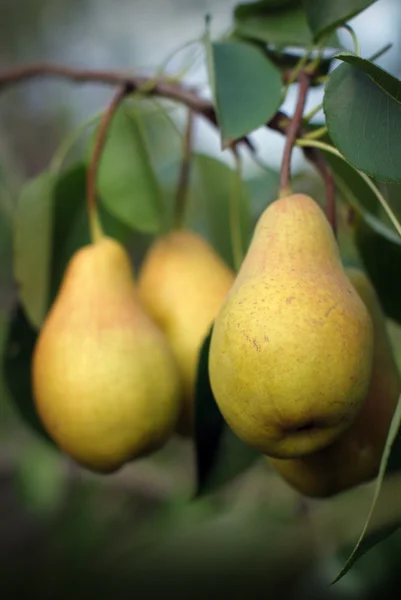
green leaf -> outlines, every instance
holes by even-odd
[[[298,8],[302,7],[302,0],[264,0],[257,2],[238,6],[245,9],[248,6],[252,7],[257,5],[263,6],[267,12],[273,12],[280,9],[285,8]]]
[[[9,289],[13,282],[14,275],[13,272],[13,253],[14,249],[13,245],[14,241],[13,236],[14,227],[13,218],[13,202],[11,197],[7,190],[2,185],[1,178],[0,181],[0,286],[5,289]]]
[[[389,73],[375,64],[371,60],[364,59],[349,52],[343,52],[334,56],[334,58],[341,60],[361,70],[365,73],[385,92],[394,100],[399,104],[401,104],[401,81],[394,77]]]
[[[43,438],[53,444],[42,424],[36,411],[33,398],[31,375],[31,365],[32,355],[37,338],[37,333],[28,320],[22,305],[18,304],[12,313],[7,332],[4,351],[2,368],[6,388],[18,412],[26,424]]]
[[[248,239],[248,244],[253,231],[253,229],[256,222],[265,208],[279,197],[280,177],[279,172],[266,167],[259,176],[254,176],[245,180],[244,184],[251,198],[251,212],[252,216],[251,229]]]
[[[344,159],[322,149],[326,159],[330,166],[334,177],[337,189],[344,200],[347,201],[376,233],[397,244],[401,243],[400,236],[395,232],[394,227],[388,216],[383,209],[376,195],[370,187],[353,166]],[[394,199],[394,203],[390,203],[392,209],[396,216],[401,217],[401,212],[397,215],[397,205],[398,199],[401,194],[395,195],[400,191],[398,185],[375,182],[388,201],[390,192]],[[333,142],[327,134],[320,139],[329,145],[333,145]]]
[[[353,564],[374,545],[395,531],[395,527],[388,529],[380,535],[376,534],[368,541],[365,537],[379,498],[382,485],[386,472],[390,456],[395,449],[401,442],[401,436],[399,435],[401,423],[401,395],[397,407],[393,416],[388,436],[382,456],[378,475],[376,480],[374,492],[368,516],[358,541],[355,547],[343,568],[334,581],[335,582],[339,580],[349,571]],[[400,450],[397,447],[397,452]]]
[[[330,165],[338,188],[342,195],[349,203],[353,207],[365,215],[367,213],[374,216],[378,214],[380,206],[379,202],[375,194],[354,168],[342,159],[329,153],[325,153],[325,158]],[[393,228],[389,226],[389,232]]]
[[[209,474],[213,467],[219,448],[220,442],[224,427],[224,420],[217,405],[210,385],[208,363],[209,351],[213,326],[205,339],[200,351],[195,396],[195,424],[194,431],[196,458],[197,484],[197,490],[196,495],[200,495],[203,491],[208,479]]]
[[[285,50],[281,47],[268,46],[265,42],[254,37],[241,34],[239,31],[235,30],[220,38],[229,41],[251,43],[262,51],[275,66],[283,73],[297,66],[300,60],[303,56],[305,52],[303,48],[297,48]],[[314,67],[314,72],[322,76],[328,75],[333,60],[333,56],[322,56],[318,65]],[[322,86],[315,76],[310,83],[311,87]],[[305,66],[308,66],[313,60],[309,59]],[[339,43],[334,47],[342,47]]]
[[[299,53],[296,54],[282,51],[277,52],[268,48],[265,51],[267,55],[274,64],[283,70],[291,69],[297,66],[302,55]],[[322,57],[317,67],[313,70],[321,76],[324,76],[328,75],[333,61],[333,57]],[[321,86],[320,82],[316,80],[318,78],[313,78],[311,82],[311,87]],[[312,61],[312,59],[306,63],[305,67],[307,67]]]
[[[235,21],[235,33],[244,37],[279,46],[298,46],[305,47],[310,45],[312,41],[312,33],[308,24],[306,16],[300,1],[272,2],[265,0],[263,1],[246,4],[241,4],[237,6],[234,13]]]
[[[369,222],[359,216],[356,220],[354,231],[355,242],[360,256],[364,266],[375,288],[384,311],[388,317],[401,324],[401,279],[400,275],[401,253],[401,239],[395,235],[393,239],[384,235],[373,228]]]
[[[37,439],[31,442],[18,454],[13,475],[18,496],[28,511],[47,517],[60,507],[66,490],[66,471],[63,455],[53,448]]]
[[[107,210],[116,217],[130,227],[146,233],[154,233],[158,231],[161,225],[163,214],[163,205],[161,194],[146,145],[141,125],[141,121],[132,114],[128,115],[122,106],[117,112],[112,121],[98,170],[97,187]]]
[[[265,124],[275,113],[281,104],[281,76],[280,72],[259,49],[250,44],[239,42],[211,42],[208,47],[209,65],[209,76],[217,113],[217,117],[221,132],[223,146],[227,146],[231,141],[236,140]]]
[[[364,10],[377,0],[304,0],[304,5],[310,27],[313,32],[315,40],[319,38],[324,34],[332,30],[345,23],[353,17]]]
[[[325,90],[324,101],[324,109],[329,135],[334,143],[349,163],[358,169],[382,181],[395,182],[401,182],[401,154],[399,150],[399,142],[401,135],[401,105],[373,81],[372,77],[360,69],[348,64],[342,64],[333,71]]]
[[[65,172],[58,180],[54,190],[54,211],[52,241],[51,296],[51,302],[55,298],[69,260],[78,249],[91,241],[86,201],[86,165],[78,163]],[[132,235],[132,230],[117,219],[104,208],[103,203],[99,202],[98,207],[100,219],[105,233],[115,238],[122,243],[126,243]]]
[[[200,218],[204,223],[204,229],[213,246],[229,265],[234,266],[234,261],[230,231],[230,201],[232,197],[235,178],[235,172],[224,163],[206,155],[198,154],[193,157],[193,166],[191,186],[194,203],[190,208],[198,223]],[[250,215],[250,199],[244,184],[242,184],[241,189],[239,212],[240,212],[242,245],[244,250],[248,245],[252,231]]]
[[[260,454],[253,449],[242,442],[233,432],[228,426],[224,426],[220,439],[218,452],[214,460],[213,465],[203,483],[200,493],[204,494],[212,492],[229,483],[248,469],[260,458]]]
[[[29,181],[23,188],[18,199],[14,228],[14,275],[19,288],[19,296],[28,318],[35,327],[40,327],[48,308],[51,252],[52,226],[52,200],[55,181],[53,176],[47,171]]]
[[[260,455],[240,441],[227,426],[221,414],[213,394],[210,383],[208,364],[210,343],[213,329],[213,325],[202,346],[199,358],[195,400],[195,439],[197,482],[197,496],[207,493],[229,482],[249,467]]]
[[[52,174],[45,172],[27,184],[20,196],[15,221],[15,238],[14,249],[15,275],[19,288],[20,300],[32,325],[39,328],[57,292],[67,264],[73,253],[85,244],[90,242],[89,222],[87,214],[86,195],[86,168],[84,164],[78,164],[71,167],[56,180]],[[99,200],[98,210],[106,234],[110,235],[124,243],[132,236],[132,230],[109,213]]]

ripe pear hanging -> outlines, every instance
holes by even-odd
[[[283,476],[286,481],[302,494],[313,497],[328,497],[368,481],[377,476],[382,455],[392,419],[401,391],[401,380],[386,327],[386,322],[375,290],[362,270],[349,267],[346,271],[348,277],[369,310],[374,327],[374,350],[372,371],[368,392],[362,408],[349,428],[331,445],[313,454],[297,459],[269,459],[270,464]]]
[[[171,345],[179,367],[183,389],[181,413],[177,429],[183,435],[191,435],[193,421],[195,385],[200,347],[220,307],[234,280],[234,272],[228,267],[207,242],[194,232],[182,229],[174,231],[156,240],[150,248],[139,273],[138,286],[140,297],[147,311],[165,333]]]
[[[179,381],[175,362],[165,337],[145,312],[138,297],[129,256],[121,244],[107,236],[78,250],[70,261],[57,296],[39,334],[33,358],[33,389],[37,410],[49,434],[64,451],[79,463],[94,471],[106,473],[114,471],[128,461],[145,455],[161,447],[174,430],[178,413]]]
[[[369,387],[373,350],[373,325],[368,311],[344,272],[335,238],[322,210],[312,198],[301,193],[275,200],[260,217],[249,248],[235,281],[215,320],[209,356],[210,381],[218,405],[225,419],[239,438],[267,456],[289,458],[304,456],[330,444],[352,423],[361,407]]]

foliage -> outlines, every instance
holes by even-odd
[[[37,335],[57,293],[68,262],[76,250],[91,241],[88,209],[88,184],[95,171],[97,204],[103,229],[129,248],[134,262],[140,266],[142,256],[155,237],[169,229],[177,216],[183,216],[182,224],[200,232],[231,267],[238,268],[238,253],[243,255],[250,242],[255,221],[267,204],[279,195],[284,176],[262,164],[251,134],[269,128],[286,136],[290,155],[294,146],[302,147],[305,157],[318,169],[328,190],[332,173],[337,193],[337,212],[345,212],[350,220],[349,236],[357,255],[375,287],[387,317],[401,325],[401,283],[399,275],[401,233],[398,185],[401,181],[399,142],[401,135],[401,81],[378,66],[374,60],[361,57],[356,44],[355,52],[343,52],[336,33],[354,16],[369,7],[375,0],[264,0],[239,5],[234,9],[230,34],[214,38],[208,30],[203,37],[211,101],[197,95],[185,82],[162,76],[124,80],[125,98],[112,117],[98,164],[91,162],[99,145],[100,125],[86,141],[80,160],[71,165],[53,163],[22,185],[12,218],[2,220],[2,243],[13,242],[12,270],[18,288],[16,303],[7,314],[8,326],[2,349],[3,375],[9,395],[25,424],[51,443],[35,412],[31,386],[31,361]],[[220,414],[210,386],[208,371],[209,331],[200,350],[196,386],[195,432],[196,497],[214,493],[250,468],[259,457],[236,438]],[[300,75],[307,77],[307,86],[322,89],[324,120],[318,127],[310,123],[311,114],[300,118],[291,140],[289,117],[282,111],[289,90],[302,86]],[[207,119],[219,132],[222,156],[215,159],[198,150],[178,118],[171,116],[171,100],[181,102],[197,117]],[[374,501],[378,499],[385,474],[401,468],[399,409],[395,415],[376,485]],[[397,521],[361,539],[341,577],[357,559],[399,527]],[[242,160],[246,152],[256,166],[256,176],[244,178]],[[7,202],[0,171],[0,210],[7,215]],[[178,215],[178,199],[185,198],[184,215]]]

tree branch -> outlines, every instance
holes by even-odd
[[[114,71],[94,70],[82,69],[60,65],[43,63],[25,66],[6,71],[0,72],[0,91],[6,87],[32,79],[49,77],[69,80],[78,83],[87,83],[130,88],[132,92],[141,91],[144,95],[155,96],[183,103],[195,112],[202,115],[214,124],[217,122],[215,113],[212,103],[206,99],[201,98],[194,89],[164,78],[156,78],[134,75],[130,73]]]
[[[188,87],[165,78],[147,77],[125,72],[84,69],[53,64],[43,63],[19,67],[6,71],[0,72],[0,92],[7,87],[36,78],[54,78],[65,79],[73,82],[85,84],[95,84],[130,88],[131,92],[140,92],[145,96],[156,96],[183,104],[195,113],[202,116],[212,124],[217,126],[217,116],[212,102],[199,96],[195,88]],[[237,142],[244,142],[251,151],[255,152],[254,146],[246,136]],[[272,123],[276,122],[273,117]],[[273,124],[272,128],[277,129]]]
[[[295,111],[293,117],[287,127],[286,132],[287,137],[283,155],[280,179],[280,192],[285,192],[290,189],[290,182],[291,160],[293,148],[301,125],[303,113],[310,82],[310,77],[305,73],[301,71],[298,77],[299,85],[299,94]]]
[[[145,77],[126,72],[84,69],[54,64],[44,63],[24,66],[0,72],[0,91],[11,85],[21,83],[30,79],[50,77],[64,79],[83,84],[87,83],[119,87],[121,89],[140,92],[145,96],[156,96],[183,104],[194,113],[203,117],[213,125],[218,126],[216,112],[211,101],[199,96],[195,88],[191,88],[165,78]],[[282,178],[285,184],[289,170],[293,145],[298,133],[310,78],[307,74],[301,72],[299,76],[300,84],[300,93],[297,105],[297,110],[292,119],[279,110],[265,126],[287,136],[284,166],[282,170]],[[323,159],[317,158],[320,154],[304,148],[304,154],[319,170],[323,176],[321,167]],[[252,153],[256,155],[256,150],[248,137],[245,136],[235,143],[244,143]],[[331,194],[330,188],[331,184],[329,180],[325,178],[328,196],[328,207],[331,205],[329,201]]]

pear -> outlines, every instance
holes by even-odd
[[[371,480],[377,476],[382,455],[392,419],[401,391],[401,380],[386,327],[386,321],[377,295],[371,283],[363,271],[355,268],[347,268],[347,275],[367,307],[371,316],[374,328],[374,353],[370,384],[364,404],[350,427],[331,445],[311,455],[296,459],[269,459],[270,464],[283,476],[286,481],[302,494],[313,497],[329,497]]]
[[[179,229],[160,237],[151,245],[140,270],[138,281],[139,295],[148,313],[164,332],[172,347],[180,372],[182,387],[181,412],[176,431],[185,436],[191,435],[193,428],[194,398],[198,359],[201,345],[210,328],[215,317],[234,280],[234,273],[209,244],[206,240],[191,230]]]
[[[123,246],[111,238],[105,237],[78,250],[71,258],[57,296],[41,328],[34,351],[32,369],[33,392],[38,413],[50,436],[69,455],[79,463],[95,472],[108,473],[117,470],[126,462],[145,455],[161,447],[173,432],[178,414],[179,379],[175,361],[164,335],[146,313],[139,299],[129,256]]]
[[[235,434],[250,446],[266,455],[281,458],[293,458],[307,455],[332,443],[352,423],[363,403],[369,384],[373,351],[373,325],[367,309],[345,274],[334,235],[322,210],[312,198],[302,193],[274,200],[262,214],[257,222],[252,240],[234,283],[215,320],[209,355],[209,370],[211,386],[221,413]]]

